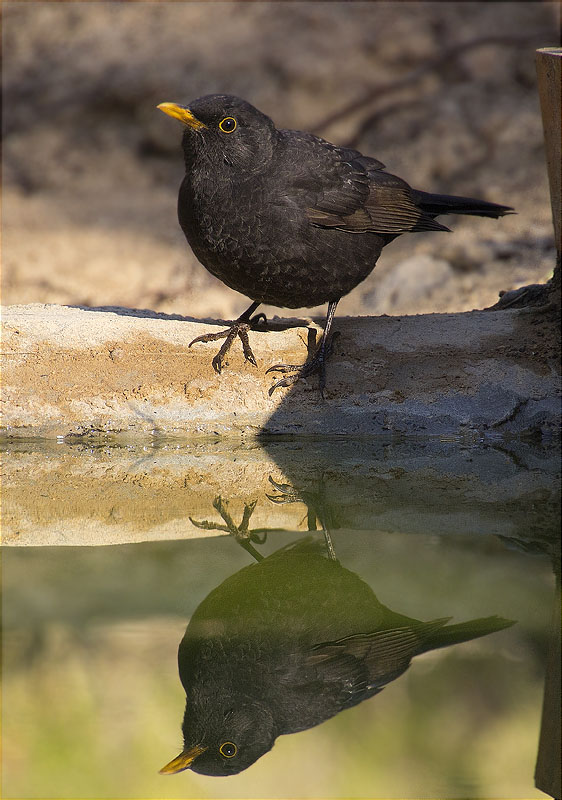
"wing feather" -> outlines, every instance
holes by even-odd
[[[394,235],[415,231],[448,230],[416,204],[413,191],[405,181],[384,171],[384,165],[378,160],[364,156],[356,151],[337,147],[309,134],[304,140],[312,147],[317,144],[322,152],[318,163],[316,193],[313,204],[306,209],[307,217],[313,225],[328,228],[335,228],[352,233],[364,233],[369,232]]]

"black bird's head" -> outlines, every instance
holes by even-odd
[[[171,103],[162,103],[157,107],[165,113],[180,120],[186,126],[182,142],[187,168],[195,162],[204,163],[215,169],[224,168],[225,164],[248,173],[258,171],[270,161],[274,149],[277,132],[274,124],[271,119],[247,102],[235,96],[229,95],[207,95],[194,101],[187,106]]]
[[[192,709],[187,706],[183,724],[184,749],[179,755],[159,771],[163,774],[173,774],[189,768],[198,773],[213,776],[229,776],[243,771],[272,748],[276,737],[275,725],[270,711],[261,704],[250,702],[225,711],[209,707],[209,712],[204,719],[194,718]]]

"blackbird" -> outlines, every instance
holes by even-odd
[[[427,651],[463,642],[509,627],[514,622],[494,616],[448,626],[450,616],[424,622],[396,613],[379,602],[369,585],[334,559],[325,557],[317,543],[309,537],[233,574],[207,596],[193,614],[178,650],[179,675],[187,696],[183,727],[184,750],[160,771],[168,775],[189,768],[201,774],[223,776],[239,773],[271,749],[278,736],[308,729],[371,697],[407,670],[413,657]]]
[[[219,374],[235,337],[241,338],[245,359],[256,365],[247,332],[261,315],[251,317],[261,303],[294,309],[328,303],[325,329],[314,357],[303,365],[275,365],[268,370],[285,374],[271,388],[293,384],[297,379],[319,371],[321,389],[325,383],[325,366],[330,330],[338,301],[370,274],[384,246],[405,232],[450,230],[435,219],[440,214],[462,214],[497,218],[513,211],[510,207],[475,199],[429,193],[413,189],[402,179],[386,172],[382,162],[303,131],[277,129],[269,117],[237,96],[205,95],[186,106],[167,102],[157,106],[161,111],[184,122],[183,147],[186,173],[179,191],[178,212],[180,225],[195,255],[207,269],[229,287],[249,297],[253,304],[226,330],[197,337],[190,344],[226,339],[211,364]]]

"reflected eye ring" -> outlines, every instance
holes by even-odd
[[[237,753],[237,746],[233,742],[227,741],[220,746],[219,751],[224,758],[233,758]]]
[[[235,131],[237,126],[237,122],[235,118],[229,116],[224,118],[220,121],[219,126],[220,130],[225,133],[231,133]]]

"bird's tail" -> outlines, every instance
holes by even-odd
[[[516,213],[512,207],[497,204],[486,201],[464,197],[435,194],[414,190],[413,195],[414,203],[430,216],[435,216],[446,214],[472,215],[485,217],[496,218],[509,214]]]
[[[446,625],[433,630],[424,644],[422,652],[452,645],[478,638],[503,629],[510,627],[515,624],[515,621],[506,619],[496,616],[484,617],[453,625]]]

